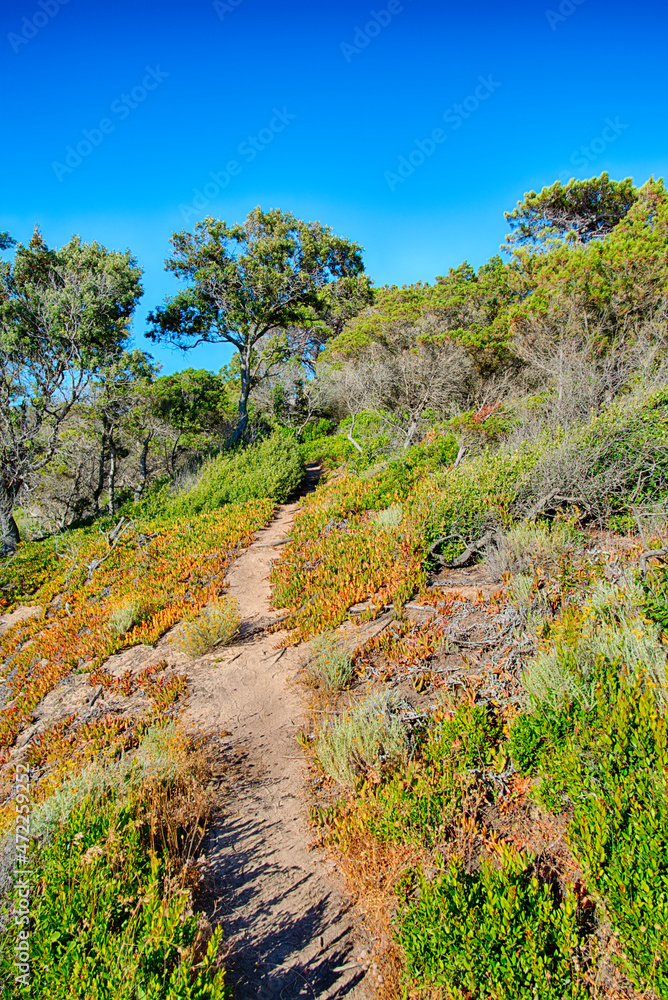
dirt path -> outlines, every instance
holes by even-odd
[[[365,1000],[367,995],[362,983],[367,945],[355,936],[352,915],[346,905],[340,881],[322,851],[307,849],[311,836],[307,823],[305,785],[308,775],[295,737],[306,706],[292,680],[306,653],[290,648],[277,657],[278,634],[269,635],[259,632],[226,649],[221,663],[203,663],[190,678],[191,694],[184,719],[195,732],[223,735],[228,761],[224,777],[227,788],[226,811],[212,823],[204,849],[210,866],[211,900],[217,896],[217,919],[222,922],[228,949],[226,965],[235,1000],[290,1000],[300,997],[322,1000]],[[274,519],[229,570],[229,593],[239,599],[245,632],[270,622],[277,614],[270,611],[269,569],[281,550],[270,545],[288,535],[297,503],[280,507]]]

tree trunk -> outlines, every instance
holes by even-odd
[[[134,492],[134,501],[137,502],[141,499],[145,488],[147,477],[147,460],[149,445],[154,433],[150,432],[143,440],[142,445],[139,462],[140,480]]]
[[[18,527],[15,520],[11,508],[8,512],[4,505],[0,507],[0,530],[2,534],[2,546],[3,554],[13,551],[20,541],[20,536]]]
[[[242,438],[246,430],[248,423],[248,401],[251,385],[250,347],[248,351],[240,352],[240,359],[241,389],[238,406],[239,418],[234,432],[232,436],[232,443],[237,444]]]
[[[110,516],[114,516],[116,512],[115,478],[116,474],[117,458],[116,445],[112,434],[109,434],[109,441],[110,463],[108,485],[108,512]]]

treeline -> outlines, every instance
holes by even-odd
[[[409,447],[431,430],[455,435],[460,458],[500,435],[529,436],[548,424],[554,429],[589,419],[637,382],[663,384],[668,267],[668,207],[663,182],[650,179],[642,188],[602,176],[528,193],[507,216],[511,229],[505,258],[497,254],[476,271],[465,262],[429,284],[374,289],[364,270],[361,248],[318,223],[305,223],[282,211],[253,211],[241,226],[207,218],[191,232],[174,233],[167,268],[186,285],[149,315],[149,339],[187,349],[202,343],[231,345],[234,358],[219,374],[191,369],[163,377],[150,355],[131,347],[130,320],[142,294],[140,269],[134,257],[74,238],[58,251],[47,247],[37,229],[28,246],[18,245],[0,270],[0,521],[5,549],[12,549],[21,537],[14,512],[27,528],[52,531],[143,498],[151,484],[180,483],[207,457],[280,427],[303,441],[319,438],[311,453],[365,464]],[[4,233],[1,247],[9,251],[15,242]]]

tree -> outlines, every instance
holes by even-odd
[[[158,422],[156,429],[165,442],[165,457],[168,473],[175,477],[177,457],[185,448],[195,446],[201,449],[210,445],[212,437],[222,444],[227,430],[234,425],[232,391],[229,385],[231,378],[224,369],[218,374],[202,369],[196,370],[189,368],[177,373],[160,377],[151,385],[150,398],[150,412]]]
[[[534,191],[528,192],[512,212],[504,212],[513,232],[505,238],[511,248],[527,247],[531,250],[549,249],[557,241],[566,240],[583,244],[609,234],[626,214],[637,199],[639,193],[630,177],[618,182],[610,180],[605,171],[600,176],[585,180],[570,180],[565,186],[558,181],[538,193]]]
[[[130,253],[110,251],[97,243],[85,244],[77,236],[59,250],[48,249],[37,228],[28,246],[17,245],[13,261],[0,264],[0,527],[5,547],[12,549],[20,539],[13,511],[58,450],[62,426],[77,403],[87,396],[96,377],[121,354],[127,343],[129,319],[142,292],[139,268]]]
[[[96,513],[99,509],[99,502],[106,479],[108,512],[112,517],[116,512],[116,493],[119,451],[123,446],[119,439],[121,428],[127,430],[128,421],[136,424],[138,415],[135,411],[141,408],[140,401],[159,369],[145,352],[137,350],[123,352],[106,365],[94,393],[93,411],[100,425],[99,442],[98,476],[93,496]],[[141,479],[135,490],[137,498],[141,497],[146,479],[146,459],[151,437],[150,432],[143,436],[139,465]],[[105,466],[108,458],[108,471]]]
[[[149,315],[152,328],[147,335],[152,339],[187,349],[202,343],[229,343],[238,351],[240,370],[239,418],[233,439],[239,441],[248,423],[248,397],[257,382],[271,373],[273,364],[287,361],[295,353],[287,332],[321,322],[328,308],[322,290],[337,280],[356,277],[364,272],[360,246],[336,236],[319,222],[307,223],[277,209],[264,212],[258,207],[249,214],[243,225],[231,225],[209,217],[195,226],[195,231],[175,233],[171,239],[175,254],[166,261],[166,269],[191,284]]]

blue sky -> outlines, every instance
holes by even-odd
[[[364,246],[367,270],[378,284],[429,280],[465,259],[477,266],[497,250],[507,229],[503,215],[525,191],[570,176],[591,176],[607,170],[613,178],[665,176],[668,166],[666,107],[668,8],[651,0],[636,8],[610,0],[443,4],[425,0],[344,0],[323,4],[283,0],[231,0],[147,3],[140,0],[8,0],[0,13],[0,43],[4,122],[0,226],[24,242],[38,222],[49,245],[60,245],[74,233],[118,249],[130,248],[145,270],[145,294],[134,324],[137,346],[149,348],[169,372],[191,365],[216,369],[230,357],[227,348],[200,347],[186,356],[150,345],[143,338],[146,313],[177,287],[163,268],[171,233],[208,214],[236,223],[254,206],[279,207],[307,219],[318,219]]]

